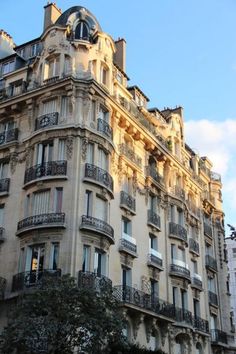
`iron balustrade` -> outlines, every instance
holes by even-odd
[[[209,299],[209,303],[212,305],[218,306],[218,298],[217,294],[214,293],[210,291],[208,291]]]
[[[200,209],[193,203],[189,201],[186,202],[186,203],[191,213],[193,213],[195,216],[200,217]]]
[[[211,332],[211,341],[214,343],[221,343],[228,344],[227,332],[226,334],[225,332],[218,329],[212,329]]]
[[[129,145],[124,144],[120,144],[119,146],[119,150],[120,154],[124,155],[125,156],[131,161],[135,164],[140,168],[142,167],[142,158],[137,155],[133,150],[133,149],[128,146]]]
[[[207,333],[209,332],[209,325],[208,321],[197,316],[194,316],[193,321],[193,325],[196,330]]]
[[[53,76],[49,78],[44,80],[43,83],[43,84],[47,85],[57,82],[59,80],[59,76]]]
[[[13,276],[12,286],[12,290],[13,292],[22,290],[38,285],[41,280],[46,276],[59,277],[61,276],[61,269],[54,270],[52,269],[45,269],[41,270],[35,270],[19,273]]]
[[[57,176],[65,176],[67,172],[67,161],[62,160],[60,161],[51,161],[40,164],[38,164],[27,169],[25,172],[24,182],[25,184],[31,181],[36,180],[40,178],[50,176],[50,177]]]
[[[140,308],[143,308],[150,311],[154,312],[158,315],[164,316],[171,319],[175,319],[175,309],[174,305],[162,300],[157,297],[126,285],[114,286],[113,291],[114,296],[121,302],[128,304],[134,305]]]
[[[198,278],[194,276],[192,278],[192,286],[196,286],[198,288],[202,288],[202,281]]]
[[[127,207],[129,209],[134,212],[136,211],[136,203],[135,198],[134,198],[124,191],[121,191],[120,194],[120,205],[123,206]]]
[[[156,228],[160,229],[161,227],[161,223],[160,216],[154,212],[154,211],[150,209],[149,211],[148,209],[148,216],[147,214],[148,220],[148,224],[154,225]]]
[[[0,243],[4,242],[5,240],[5,229],[2,227],[0,227]]]
[[[120,241],[119,247],[119,251],[126,251],[128,253],[135,254],[136,256],[137,252],[137,248],[136,244],[133,243],[129,241],[124,238],[121,238]]]
[[[11,142],[19,140],[18,139],[18,128],[16,128],[0,133],[0,145],[3,145]]]
[[[113,179],[111,175],[106,171],[99,167],[89,163],[86,163],[85,166],[85,178],[89,178],[97,182],[102,184],[105,187],[112,191],[113,191]]]
[[[10,178],[3,178],[5,179],[0,179],[0,193],[7,192],[9,192],[10,180]]]
[[[169,232],[170,236],[174,236],[173,235],[179,239],[187,243],[187,231],[182,225],[174,223],[175,222],[170,222],[169,225]]]
[[[0,277],[0,300],[3,300],[4,298],[5,291],[6,287],[6,283],[7,283],[6,279],[2,277]]]
[[[160,258],[152,254],[148,254],[148,265],[156,266],[158,267],[162,267],[163,265],[163,260]]]
[[[204,223],[204,234],[212,238],[213,237],[212,226],[209,224],[205,222]]]
[[[164,184],[164,180],[162,176],[157,172],[156,168],[155,168],[152,166],[146,166],[146,175],[151,177],[154,181],[158,182],[158,183],[163,185]]]
[[[179,186],[175,185],[177,186],[172,187],[172,191],[171,189],[172,194],[173,194],[177,197],[183,200],[185,200],[185,193],[184,189]]]
[[[110,139],[112,140],[113,138],[113,130],[111,126],[104,120],[100,118],[98,118],[97,121],[97,130],[105,135]]]
[[[26,218],[18,222],[17,230],[21,230],[26,228],[35,227],[42,225],[49,226],[54,226],[52,225],[58,226],[58,224],[64,225],[65,221],[65,213],[46,213],[44,214],[34,215]]]
[[[205,258],[205,263],[207,268],[210,268],[216,271],[217,271],[217,263],[216,259],[209,255],[206,255]]]
[[[48,113],[41,116],[36,119],[35,126],[35,130],[41,129],[47,127],[58,125],[58,112],[51,112],[53,113]]]
[[[102,220],[95,218],[95,217],[83,215],[82,218],[81,228],[86,228],[103,234],[106,235],[114,241],[114,231],[112,227],[106,222]]]
[[[190,238],[189,241],[189,250],[199,255],[199,243],[197,241],[192,238]]]
[[[189,310],[181,308],[175,307],[175,318],[176,322],[183,322],[189,325],[193,325],[193,318],[192,314]]]
[[[84,288],[93,289],[97,291],[111,291],[112,289],[112,281],[107,277],[103,275],[92,272],[86,271],[79,271],[78,276],[78,284],[79,288]]]
[[[190,280],[190,271],[186,268],[176,264],[172,263],[170,266],[170,273],[174,273],[174,275],[175,275],[186,278],[189,280]]]

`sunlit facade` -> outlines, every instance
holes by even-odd
[[[179,107],[161,110],[147,107],[149,99],[137,85],[129,86],[126,71],[126,43],[124,39],[114,40],[102,30],[94,15],[83,7],[75,6],[62,13],[53,3],[45,6],[44,30],[40,37],[16,47],[11,37],[5,31],[0,32],[0,218],[0,329],[7,321],[7,310],[21,292],[33,287],[44,274],[58,275],[69,273],[81,282],[92,281],[99,285],[112,282],[114,293],[121,301],[127,320],[126,334],[130,340],[152,349],[160,348],[169,354],[234,353],[231,332],[229,293],[227,286],[227,261],[224,249],[224,214],[222,210],[221,177],[212,171],[211,162],[205,157],[198,156],[185,142],[183,109]]]

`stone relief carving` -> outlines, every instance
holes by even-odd
[[[72,157],[73,151],[73,139],[74,141],[73,137],[68,137],[66,140],[66,156],[69,161]]]
[[[138,331],[140,326],[144,319],[144,315],[142,314],[140,314],[133,318],[133,329],[134,339],[138,338],[137,337]]]
[[[87,152],[88,140],[87,138],[83,138],[82,141],[81,152],[82,160],[85,161],[86,161],[87,156]]]
[[[13,175],[16,169],[16,167],[18,160],[18,156],[16,152],[13,152],[10,156],[10,166],[11,172]]]

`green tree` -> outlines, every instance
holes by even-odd
[[[124,328],[124,320],[119,305],[113,295],[111,287],[105,285],[100,287],[94,286],[79,288],[73,278],[69,276],[57,277],[48,276],[42,278],[40,282],[37,286],[26,292],[19,298],[10,316],[8,325],[4,330],[1,336],[1,352],[5,354],[11,353],[24,354],[34,354],[38,353],[57,354],[69,354],[73,353],[74,348],[78,348],[79,354],[84,352],[96,354],[109,352],[109,348],[115,343],[119,343],[123,341],[122,329]]]

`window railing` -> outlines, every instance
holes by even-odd
[[[183,322],[190,325],[193,325],[193,317],[191,311],[190,311],[186,309],[175,307],[175,318],[176,322]]]
[[[179,198],[183,200],[185,200],[185,193],[184,189],[179,186],[175,185],[177,186],[172,187],[171,192],[174,195]]]
[[[12,287],[12,292],[23,290],[34,286],[37,286],[44,276],[45,277],[60,277],[61,275],[61,269],[54,270],[52,269],[46,269],[42,270],[35,270],[19,273],[13,276]]]
[[[126,207],[132,211],[135,212],[136,210],[136,205],[135,198],[134,198],[124,191],[121,191],[120,194],[120,206],[122,206]]]
[[[211,332],[211,340],[214,344],[215,341],[215,343],[219,343],[228,344],[228,342],[227,333],[222,331],[218,329],[212,329]]]
[[[42,128],[58,125],[58,112],[51,112],[53,113],[48,113],[37,118],[35,124],[35,130],[44,129]]]
[[[209,325],[208,321],[201,318],[202,317],[195,316],[193,319],[193,325],[196,330],[207,333],[209,332]]]
[[[108,138],[112,140],[113,138],[113,130],[111,126],[104,120],[100,118],[98,118],[97,121],[97,130],[108,137]]]
[[[135,256],[137,256],[137,247],[136,243],[135,243],[130,240],[136,240],[131,237],[128,239],[123,237],[120,239],[119,250],[119,251],[123,251]]]
[[[218,306],[218,298],[217,294],[214,293],[210,291],[208,291],[209,299],[209,303],[212,305]]]
[[[80,288],[84,288],[93,289],[97,291],[110,290],[112,290],[112,281],[107,277],[103,275],[98,275],[97,273],[86,271],[79,271],[78,276],[78,285]]]
[[[158,229],[162,228],[161,227],[161,223],[160,216],[154,212],[154,211],[150,209],[149,211],[148,209],[148,213],[147,218],[148,224],[152,224],[151,225],[156,227]]]
[[[0,227],[0,243],[4,242],[5,240],[5,229],[2,227]]]
[[[212,238],[213,236],[212,226],[209,224],[205,222],[204,223],[204,234]]]
[[[151,177],[154,181],[158,182],[158,183],[163,185],[164,184],[164,180],[162,176],[158,173],[155,167],[151,166],[146,166],[146,175]]]
[[[161,253],[160,253],[157,251],[153,249],[150,249],[148,256],[148,259],[147,264],[151,266],[153,266],[162,267],[163,265],[163,261]]]
[[[40,164],[38,164],[27,169],[25,172],[24,182],[25,184],[33,180],[36,180],[45,177],[50,176],[48,177],[59,176],[65,176],[67,172],[67,161],[51,161]]]
[[[47,85],[57,82],[59,80],[59,76],[53,76],[48,78],[44,80],[43,79],[43,84]]]
[[[114,243],[114,231],[112,227],[106,222],[102,220],[95,218],[95,217],[83,215],[82,218],[81,228],[82,228],[91,229],[89,230],[108,236]]]
[[[187,278],[190,282],[190,273],[189,269],[185,266],[183,266],[176,263],[179,261],[175,260],[170,266],[170,273],[177,276]]]
[[[197,241],[192,238],[190,238],[189,241],[189,250],[199,255],[199,243]]]
[[[187,243],[187,231],[182,225],[174,223],[175,222],[170,222],[169,225],[169,235],[179,239]]]
[[[113,191],[113,179],[109,173],[101,168],[89,163],[86,163],[85,166],[85,178],[89,178],[101,184],[110,190]]]
[[[213,269],[213,270],[217,271],[217,263],[216,259],[209,255],[206,255],[205,258],[206,267],[209,268]]]
[[[60,224],[64,225],[65,221],[65,213],[46,213],[48,214],[43,214],[35,215],[28,217],[18,222],[17,230],[19,231],[23,229],[40,226],[54,226],[52,225],[58,226],[58,224]]]
[[[7,192],[9,192],[10,180],[10,178],[3,178],[5,179],[0,179],[0,193]]]
[[[194,273],[192,277],[192,286],[196,286],[196,287],[201,289],[202,287],[202,280],[201,276],[197,275],[199,274]]]
[[[11,142],[19,140],[18,139],[18,128],[16,128],[0,133],[0,146]]]
[[[141,157],[140,157],[134,152],[132,148],[125,144],[120,144],[119,146],[119,150],[120,154],[125,156],[131,161],[139,167],[141,168],[142,166],[142,161]]]

